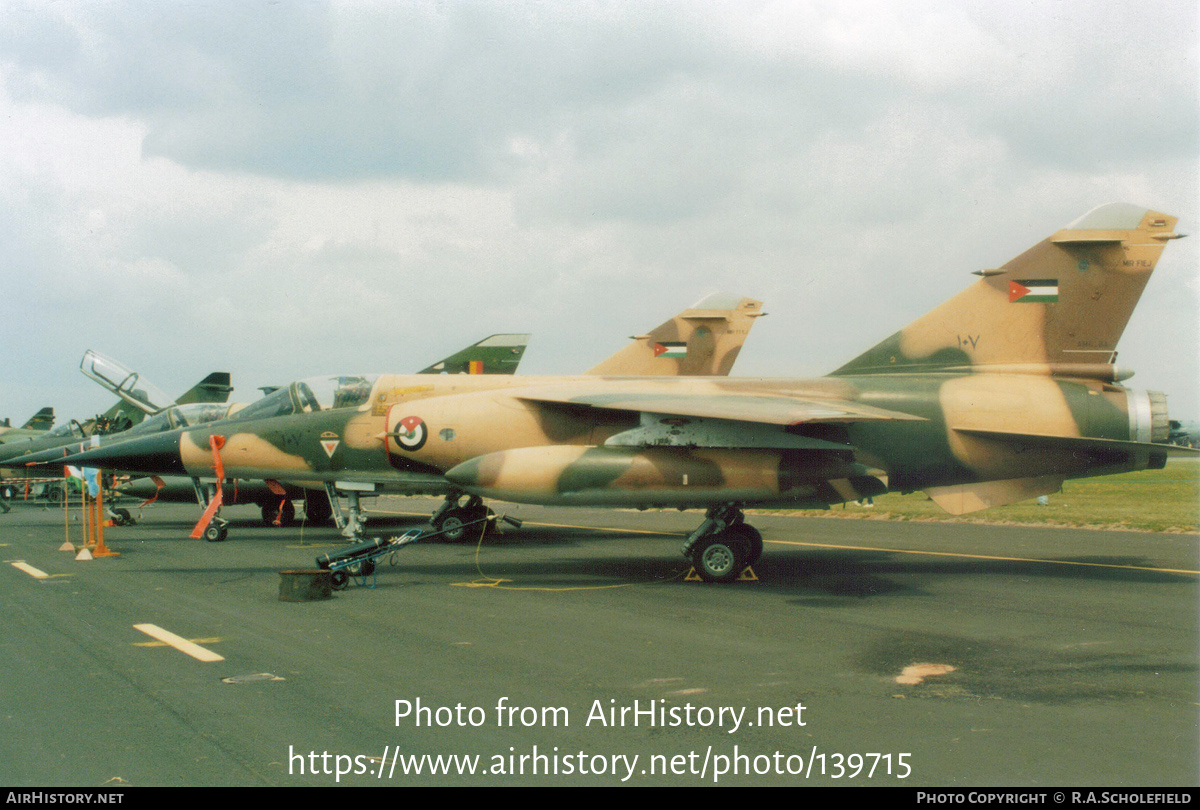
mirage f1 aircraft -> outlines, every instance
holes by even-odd
[[[444,477],[423,472],[400,472],[384,481],[366,481],[356,478],[292,478],[285,469],[262,480],[238,481],[243,476],[227,474],[217,458],[200,476],[187,474],[199,501],[208,507],[192,536],[217,541],[227,538],[226,524],[216,513],[222,503],[261,502],[264,520],[282,526],[294,517],[293,498],[304,497],[307,520],[320,522],[332,516],[349,537],[362,532],[361,496],[392,492],[407,494],[446,494],[447,500],[431,520],[448,542],[463,539],[464,525],[489,515],[481,500],[452,488]],[[726,375],[732,367],[755,319],[765,314],[760,301],[719,293],[708,296],[645,334],[631,337],[631,343],[586,373],[591,375],[616,374],[633,376]],[[254,420],[268,419],[358,408],[368,397],[380,375],[342,375],[308,379],[274,390],[255,404],[230,408],[230,416],[240,424],[254,424]],[[173,408],[115,440],[132,442],[141,435],[199,424]],[[305,448],[338,463],[354,449],[338,452],[343,443],[336,433],[322,431],[320,442]],[[146,459],[129,471],[154,474],[156,482],[168,482],[172,474],[182,473],[176,460],[157,465]],[[233,498],[219,488],[210,499],[200,492],[201,476],[211,477],[218,469]],[[456,362],[471,364],[461,353],[425,369],[422,374],[439,373]],[[22,459],[28,463],[62,463],[62,457],[45,453]],[[413,376],[413,392],[433,390],[433,380]],[[510,345],[514,336],[493,336],[475,345]],[[351,513],[345,518],[338,506],[338,493],[346,493]],[[157,495],[169,497],[183,488],[159,485]],[[516,366],[504,367],[511,374]],[[314,467],[323,462],[313,458]]]
[[[1125,203],[1096,208],[1003,265],[924,316],[823,378],[806,380],[585,377],[425,378],[384,374],[347,390],[332,386],[322,401],[345,405],[301,414],[260,411],[256,420],[220,423],[81,454],[70,462],[129,469],[172,468],[196,476],[222,463],[227,474],[386,485],[419,477],[450,484],[450,498],[471,497],[550,505],[704,508],[707,515],[682,548],[706,581],[731,581],[762,552],[762,537],[744,518],[746,505],[818,508],[893,491],[924,491],[942,508],[956,515],[1058,491],[1065,479],[1161,467],[1167,460],[1168,417],[1164,394],[1131,390],[1120,384],[1131,373],[1115,365],[1116,344],[1167,241],[1177,238],[1175,217]]]

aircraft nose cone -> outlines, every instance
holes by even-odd
[[[71,445],[65,445],[30,453],[13,453],[6,455],[0,454],[0,464],[8,469],[22,469],[29,467],[59,465],[64,457],[70,454],[73,450],[78,448],[78,443]]]
[[[54,463],[89,466],[110,470],[156,474],[187,474],[180,457],[179,446],[179,433],[155,435],[126,440],[59,459]]]

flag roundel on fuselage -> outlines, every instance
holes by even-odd
[[[427,427],[421,418],[416,416],[409,416],[401,419],[397,424],[395,435],[396,442],[403,449],[410,452],[415,452],[425,445],[428,433]]]

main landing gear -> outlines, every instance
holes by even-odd
[[[432,516],[430,522],[434,530],[440,534],[445,543],[458,543],[466,539],[469,532],[468,525],[474,526],[491,515],[492,511],[484,505],[478,496],[469,496],[465,504],[461,503],[464,496],[462,492],[452,492],[446,495],[446,500]],[[493,524],[489,523],[484,525],[489,527]]]
[[[730,504],[708,508],[704,522],[688,538],[681,550],[684,556],[690,558],[698,575],[707,582],[727,583],[736,580],[744,570],[758,560],[763,550],[762,536],[754,527],[746,523],[744,514],[739,506]]]

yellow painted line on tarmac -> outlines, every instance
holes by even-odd
[[[22,561],[11,562],[12,566],[37,579],[46,579],[50,577],[48,574]]]
[[[882,552],[901,554],[921,555],[1008,562],[1023,562],[1082,567],[1091,567],[1166,573],[1200,575],[1199,570],[1177,569],[1074,561],[971,554],[877,547],[869,547],[780,540],[764,540],[769,543],[794,546],[846,550]]]
[[[203,662],[213,662],[225,660],[222,656],[155,625],[151,624],[136,624],[134,628],[186,654]]]

